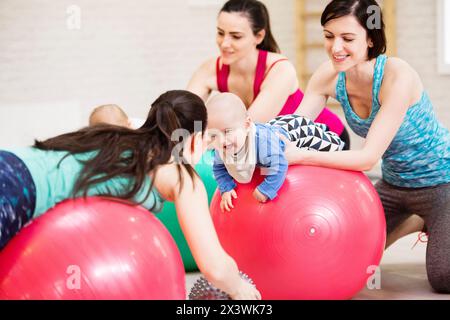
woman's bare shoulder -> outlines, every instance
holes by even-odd
[[[279,62],[283,64],[283,65],[287,65],[290,66],[295,69],[294,64],[284,55],[279,53],[269,52],[268,51],[266,66],[268,67],[272,65],[274,63],[280,60],[284,60]]]
[[[170,201],[173,201],[176,188],[179,186],[179,173],[177,165],[174,163],[167,163],[169,164],[160,165],[154,172],[150,173],[150,176],[153,180],[154,185],[160,194],[166,199]]]
[[[202,63],[195,71],[188,84],[188,90],[189,90],[201,96],[205,101],[212,90],[215,90],[217,86],[216,83],[216,64],[217,58],[209,58]]]
[[[335,69],[331,61],[329,60],[327,60],[320,65],[314,73],[314,75],[316,75],[319,77],[326,79],[335,79],[338,75],[339,72]]]
[[[414,69],[409,63],[402,59],[397,57],[389,57],[386,62],[385,69],[385,76],[393,76],[401,74],[413,77],[418,77],[417,73]]]
[[[196,73],[208,77],[217,75],[216,74],[216,69],[217,57],[211,57],[202,62],[198,68],[197,67]]]
[[[407,89],[410,94],[410,99],[409,104],[412,104],[418,101],[420,98],[424,89],[420,76],[416,71],[410,64],[403,60],[399,58],[395,57],[391,57],[387,59],[384,71],[383,82],[381,87],[380,98],[382,101],[385,94],[391,92],[395,86],[394,85],[398,84]]]
[[[214,72],[215,74],[217,59],[219,58],[215,57],[210,57],[203,62],[200,67],[201,68],[210,72]]]
[[[308,87],[309,88],[315,91],[319,90],[320,92],[329,96],[334,96],[335,89],[338,76],[339,72],[335,69],[331,61],[329,60],[320,65],[313,74],[309,82]]]
[[[174,161],[169,163],[165,164],[158,167],[155,174],[150,175],[154,180],[154,184],[160,194],[166,199],[173,202],[177,195],[180,191],[180,186],[182,186],[184,191],[185,187],[188,189],[195,189],[194,186],[201,182],[195,174],[192,178],[191,176],[186,168],[182,165],[177,165]],[[183,184],[181,184],[181,179],[183,180]]]
[[[277,53],[269,52],[268,55],[266,65],[266,74],[270,72],[272,74],[276,73],[277,78],[281,74],[290,79],[294,82],[294,80],[298,88],[297,79],[297,71],[293,63],[285,56]],[[269,72],[269,68],[271,68]]]

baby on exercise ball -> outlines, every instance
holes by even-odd
[[[105,104],[107,105],[102,105],[95,108],[90,115],[89,120],[89,126],[92,126],[102,124],[108,124],[126,127],[131,127],[129,119],[126,113],[118,105],[112,104]]]
[[[115,104],[106,104],[94,108],[89,117],[89,126],[93,126],[103,124],[107,124],[120,126],[129,128],[134,129],[141,127],[144,123],[146,119],[138,118],[130,118],[123,109],[119,106]]]
[[[266,177],[263,181],[254,191],[253,196],[261,203],[275,198],[285,179],[288,167],[287,161],[284,155],[285,143],[281,136],[295,142],[299,148],[321,151],[341,151],[345,145],[336,133],[329,131],[325,124],[316,123],[304,117],[292,114],[279,116],[265,124],[254,123],[249,116],[245,105],[239,97],[231,93],[219,93],[207,102],[208,120],[208,130],[211,144],[215,150],[215,157],[213,167],[213,171],[222,198],[220,206],[222,210],[230,211],[233,207],[232,200],[238,197],[235,191],[236,183],[249,183],[257,166],[261,169],[261,174]]]

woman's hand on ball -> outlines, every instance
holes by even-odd
[[[280,134],[277,133],[277,134],[281,140],[285,143],[285,150],[284,154],[286,159],[287,160],[289,165],[296,164],[301,164],[301,155],[303,151],[297,147],[296,143],[292,141],[291,141],[286,137],[284,135]]]
[[[224,210],[229,211],[227,212],[231,211],[231,208],[234,208],[232,201],[233,197],[235,199],[237,198],[237,194],[234,189],[231,190],[222,194],[222,199],[220,205],[222,212],[224,212]]]
[[[253,284],[251,284],[246,280],[242,279],[240,283],[240,285],[238,289],[235,293],[230,295],[230,297],[234,300],[261,300],[261,295],[260,293]]]
[[[255,189],[253,193],[254,198],[258,201],[263,203],[267,201],[268,197],[263,194],[256,188]]]

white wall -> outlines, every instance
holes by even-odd
[[[432,1],[426,0],[397,0],[398,12],[397,22],[398,36],[397,44],[398,46],[398,56],[404,59],[413,66],[420,75],[427,91],[429,93],[440,120],[445,124],[447,128],[450,128],[450,75],[441,75],[438,73],[437,42],[437,30],[438,26],[437,19],[437,0]]]
[[[184,88],[196,67],[208,57],[218,55],[215,44],[216,16],[224,1],[174,0],[165,1],[155,0],[133,0],[125,2],[121,0],[0,0],[0,146],[29,144],[35,136],[44,137],[76,128],[85,124],[90,109],[98,104],[113,103],[121,105],[132,117],[145,117],[152,101],[165,90]],[[292,9],[294,0],[270,0],[265,2],[271,12],[275,36],[289,58],[295,57],[294,28]],[[76,25],[75,12],[70,10],[74,4],[81,10],[81,29],[72,29]]]
[[[87,115],[93,106],[106,103],[115,103],[123,106],[132,117],[145,117],[151,102],[160,94],[166,90],[185,87],[194,69],[206,58],[217,55],[215,43],[216,14],[224,0],[131,0],[126,2],[115,0],[0,0],[0,146],[30,144],[33,137],[44,137],[79,127],[87,122]],[[398,10],[398,55],[408,61],[420,74],[433,101],[439,117],[450,128],[450,77],[437,74],[436,11],[436,1],[422,0],[397,0]],[[294,0],[263,0],[270,12],[273,31],[283,52],[295,63],[295,47]],[[73,4],[81,8],[81,29],[70,30],[66,22],[73,22],[73,15],[65,11]]]

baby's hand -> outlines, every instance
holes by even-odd
[[[234,208],[232,201],[233,197],[235,200],[237,197],[237,195],[234,189],[231,190],[222,194],[222,199],[220,205],[222,211],[223,213],[225,208],[227,211],[231,211],[230,207],[231,208]]]
[[[256,188],[255,189],[253,193],[254,198],[258,201],[263,203],[267,201],[268,197],[263,194]]]

